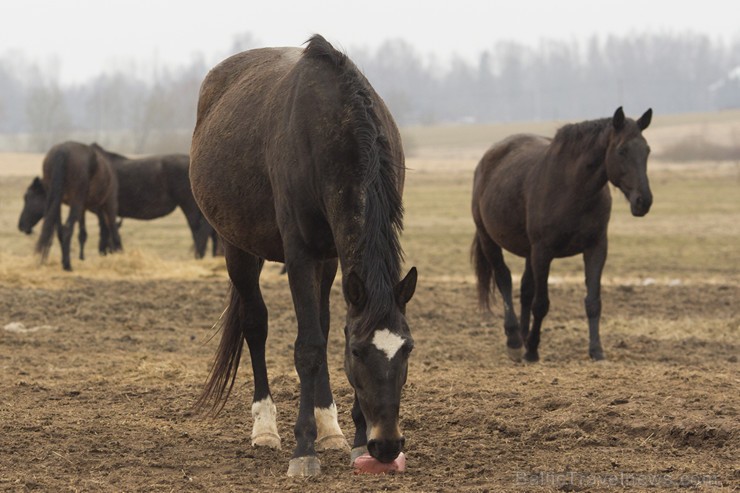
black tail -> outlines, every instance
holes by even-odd
[[[202,393],[195,405],[196,409],[200,411],[207,410],[216,415],[222,410],[233,388],[243,348],[244,338],[241,327],[241,321],[239,311],[240,301],[238,291],[231,284],[230,289],[230,300],[227,307],[218,323],[221,325],[222,335],[216,357],[210,372],[208,380]]]
[[[471,249],[471,260],[473,264],[477,280],[478,300],[480,308],[484,310],[490,311],[490,300],[495,292],[492,288],[493,276],[493,267],[489,262],[484,253],[484,247],[482,243],[482,239],[480,235],[486,233],[476,229],[476,231]]]
[[[36,252],[41,254],[42,261],[46,260],[51,246],[55,227],[61,222],[61,206],[67,163],[67,151],[59,148],[52,157],[51,172],[51,183],[46,203],[44,215],[44,221],[39,239],[36,245]]]

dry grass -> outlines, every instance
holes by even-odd
[[[631,217],[626,203],[617,190],[610,231],[610,251],[604,283],[740,282],[740,254],[737,248],[740,238],[740,200],[737,192],[740,181],[740,169],[733,163],[710,164],[701,162],[685,165],[652,161],[650,174],[655,200],[652,212],[641,220]],[[405,194],[406,228],[403,240],[408,265],[417,265],[428,280],[461,279],[472,282],[468,253],[473,231],[469,210],[472,172],[482,154],[491,143],[513,132],[552,133],[559,123],[545,122],[533,124],[521,124],[412,128],[404,129],[405,138],[413,140],[417,152],[406,161],[409,169]],[[73,241],[73,276],[116,279],[204,278],[224,275],[222,259],[199,262],[193,260],[192,242],[184,217],[177,211],[167,217],[152,221],[125,220],[121,231],[126,254],[99,258],[96,249],[98,227],[92,216],[88,214],[87,261],[76,260],[77,242]],[[7,282],[32,284],[52,279],[61,282],[67,277],[58,270],[60,251],[55,241],[47,266],[40,266],[32,253],[36,235],[27,238],[16,229],[24,189],[40,167],[42,155],[0,154],[0,274]],[[677,137],[700,128],[702,136],[720,142],[740,121],[740,112],[656,118],[647,135],[653,147],[668,148]],[[552,275],[555,282],[581,282],[581,258],[572,258],[554,262]],[[515,276],[523,269],[520,259],[509,258]]]

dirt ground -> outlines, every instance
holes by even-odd
[[[285,474],[294,442],[292,430],[297,411],[298,387],[292,352],[296,324],[287,283],[275,263],[266,266],[261,287],[271,316],[267,359],[283,443],[282,451],[255,449],[250,446],[252,377],[245,354],[236,389],[221,415],[207,419],[192,413],[217,345],[212,326],[224,308],[228,281],[222,259],[191,260],[184,219],[176,214],[152,224],[123,223],[125,254],[100,259],[91,246],[88,261],[73,260],[74,273],[61,272],[56,246],[47,265],[40,266],[29,252],[34,240],[15,231],[22,192],[30,177],[0,177],[0,491],[212,491],[356,491],[442,492],[453,491],[737,491],[740,487],[740,374],[738,370],[740,314],[740,210],[738,170],[692,173],[667,168],[652,174],[656,209],[640,222],[628,216],[626,205],[616,200],[603,293],[602,338],[608,361],[593,364],[587,357],[587,328],[583,305],[584,291],[580,259],[562,261],[553,269],[550,311],[544,325],[538,365],[513,364],[505,355],[501,308],[496,302],[493,315],[478,312],[468,254],[472,230],[468,206],[471,162],[454,172],[437,166],[421,167],[422,156],[411,162],[406,194],[407,224],[404,240],[408,266],[417,265],[420,275],[417,291],[407,310],[416,344],[400,409],[409,470],[398,476],[358,476],[351,473],[348,454],[333,452],[321,453],[322,477],[291,480]],[[337,280],[334,287],[329,362],[340,424],[348,437],[354,434],[349,413],[353,396],[342,370],[344,304]],[[173,255],[162,247],[170,240],[179,243]],[[97,229],[91,227],[89,245],[96,244]],[[512,261],[515,277],[522,266]]]
[[[407,437],[408,473],[398,477],[356,477],[348,466],[348,457],[338,452],[322,454],[322,479],[298,480],[285,477],[298,398],[297,381],[292,362],[294,322],[287,285],[273,265],[262,286],[272,314],[268,361],[283,442],[283,451],[252,449],[249,443],[251,375],[243,370],[238,388],[221,416],[201,420],[190,412],[206,374],[215,343],[206,344],[214,320],[222,310],[226,283],[223,279],[187,281],[155,280],[138,282],[71,279],[63,289],[0,286],[0,311],[6,319],[22,321],[27,332],[0,330],[2,380],[0,414],[0,489],[11,491],[495,491],[507,490],[586,491],[615,484],[733,490],[740,482],[738,434],[737,309],[740,287],[725,285],[606,287],[603,338],[609,361],[597,364],[588,361],[580,285],[553,285],[552,310],[543,335],[541,363],[529,366],[512,364],[505,356],[500,324],[473,310],[473,286],[462,281],[421,285],[408,311],[416,343],[402,405],[402,427]],[[351,435],[351,393],[341,368],[341,294],[335,287],[330,363],[342,428]]]

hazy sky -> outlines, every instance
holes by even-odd
[[[669,1],[635,0],[429,0],[420,1],[382,0],[353,1],[349,0],[198,0],[3,0],[0,4],[0,56],[18,53],[32,61],[44,64],[57,60],[57,75],[65,82],[79,81],[130,61],[150,67],[156,64],[174,66],[190,62],[197,53],[202,53],[209,65],[218,62],[229,50],[236,35],[250,31],[262,46],[298,46],[313,33],[321,33],[336,46],[351,52],[354,47],[372,48],[388,38],[404,38],[423,55],[433,54],[442,64],[454,53],[471,60],[500,40],[512,40],[534,45],[541,39],[579,40],[594,35],[627,35],[633,32],[693,32],[728,41],[740,38],[740,3],[736,0]]]

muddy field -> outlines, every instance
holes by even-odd
[[[343,452],[321,453],[323,475],[317,479],[291,479],[284,476],[294,443],[292,428],[297,411],[298,388],[292,353],[296,325],[287,283],[276,264],[267,264],[261,285],[270,314],[268,365],[284,449],[275,451],[251,448],[251,372],[245,355],[236,390],[221,416],[203,419],[192,412],[218,341],[211,328],[224,307],[227,279],[222,259],[191,260],[184,218],[178,213],[154,223],[128,221],[122,229],[125,254],[100,259],[93,251],[85,262],[73,260],[74,273],[61,272],[58,246],[43,267],[30,253],[34,240],[15,231],[21,195],[32,173],[5,173],[0,181],[0,491],[585,491],[625,489],[735,491],[740,483],[740,382],[738,377],[740,274],[740,175],[736,165],[656,166],[652,173],[655,208],[644,220],[631,218],[623,201],[616,199],[603,292],[602,338],[608,361],[589,362],[580,259],[557,262],[552,273],[551,308],[543,329],[540,364],[513,364],[505,356],[501,309],[496,303],[493,316],[478,312],[467,254],[472,233],[468,207],[472,161],[467,155],[442,161],[421,152],[411,159],[406,196],[406,263],[420,268],[419,286],[407,312],[416,343],[401,408],[409,470],[403,475],[387,477],[354,476]],[[334,286],[329,362],[341,427],[351,437],[351,391],[342,370],[343,302],[338,281]],[[519,276],[522,263],[512,258],[512,270]],[[93,246],[98,228],[89,226]]]

